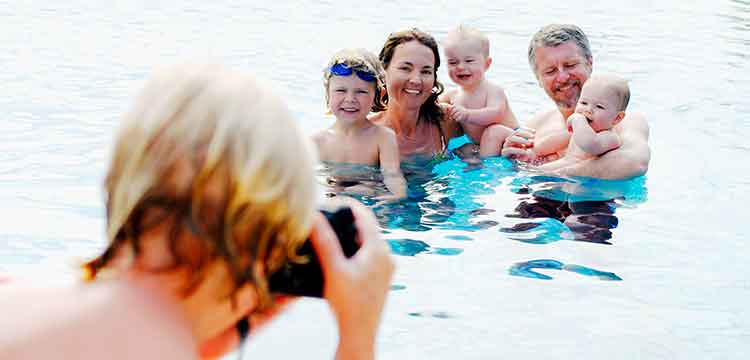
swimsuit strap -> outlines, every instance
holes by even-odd
[[[435,124],[437,125],[440,137],[441,147],[441,152],[443,152],[447,149],[447,145],[445,136],[443,132],[443,131],[440,120]]]

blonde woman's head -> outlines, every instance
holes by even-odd
[[[107,268],[118,253],[128,251],[135,263],[141,255],[143,234],[158,226],[168,226],[167,245],[173,259],[168,266],[153,271],[187,270],[189,274],[186,295],[199,285],[209,265],[219,261],[226,264],[236,289],[249,281],[256,287],[263,307],[269,303],[267,280],[269,274],[289,258],[310,232],[315,212],[314,175],[315,152],[309,141],[296,125],[288,109],[279,98],[252,78],[217,66],[184,65],[160,72],[149,82],[125,117],[116,138],[109,170],[105,182],[109,246],[100,256],[84,265],[91,280],[103,269]]]

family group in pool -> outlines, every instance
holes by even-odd
[[[359,249],[351,259],[345,256],[336,234],[320,211],[315,176],[315,144],[301,131],[284,101],[249,75],[210,65],[184,65],[157,72],[137,97],[117,131],[104,184],[107,246],[82,266],[84,280],[67,286],[41,287],[0,277],[0,329],[0,352],[1,359],[118,359],[151,358],[180,359],[217,358],[237,348],[242,340],[282,312],[293,298],[270,290],[269,277],[286,263],[297,260],[296,250],[309,241],[317,254],[324,279],[323,292],[338,330],[336,359],[372,359],[376,355],[376,337],[396,264],[372,210],[353,199],[338,197],[353,215]],[[649,163],[648,126],[643,116],[625,111],[629,97],[627,83],[615,75],[592,75],[593,61],[587,37],[574,25],[548,25],[534,35],[529,46],[529,62],[540,84],[557,106],[534,117],[521,126],[513,114],[502,88],[487,81],[483,74],[491,64],[487,40],[479,31],[463,27],[451,31],[443,46],[451,77],[459,89],[445,93],[436,76],[441,57],[434,37],[415,29],[390,34],[378,57],[360,50],[344,50],[334,56],[325,73],[326,99],[336,120],[331,128],[313,136],[323,161],[378,165],[387,176],[386,185],[394,196],[404,196],[404,181],[400,169],[405,161],[445,155],[449,139],[466,134],[472,142],[461,153],[480,156],[505,156],[555,174],[617,179],[645,174]],[[565,263],[531,261],[522,266],[522,272],[534,267],[563,268]]]
[[[436,76],[442,57],[436,39],[428,33],[415,29],[390,33],[378,57],[364,49],[345,49],[333,55],[323,75],[327,106],[336,119],[332,126],[313,135],[322,161],[380,166],[387,189],[396,197],[405,197],[405,182],[400,170],[400,163],[444,156],[450,139],[466,134],[470,142],[455,152],[463,158],[501,156],[522,162],[550,174],[608,179],[623,179],[641,175],[647,171],[650,155],[648,143],[649,127],[643,115],[626,111],[630,96],[628,82],[616,74],[592,74],[593,58],[588,39],[578,26],[567,24],[551,24],[540,29],[531,39],[528,50],[528,62],[537,80],[556,107],[537,114],[522,125],[514,115],[503,88],[485,78],[485,73],[492,63],[488,37],[477,29],[461,25],[450,31],[441,44],[450,79],[458,86],[447,92]]]

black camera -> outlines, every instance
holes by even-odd
[[[290,261],[272,274],[269,280],[269,287],[271,292],[292,295],[315,297],[322,297],[324,280],[319,260],[308,238],[298,251],[298,255],[306,257],[308,261],[304,263],[297,263]],[[360,247],[355,240],[357,232],[352,211],[349,207],[342,207],[334,211],[321,210],[331,226],[339,240],[345,256],[352,257]]]

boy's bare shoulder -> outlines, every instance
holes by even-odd
[[[396,139],[396,135],[395,131],[388,127],[383,125],[373,123],[372,126],[372,130],[378,139],[387,139],[391,138]]]
[[[319,145],[325,141],[330,135],[329,133],[329,129],[324,129],[314,133],[311,138],[315,143]]]

